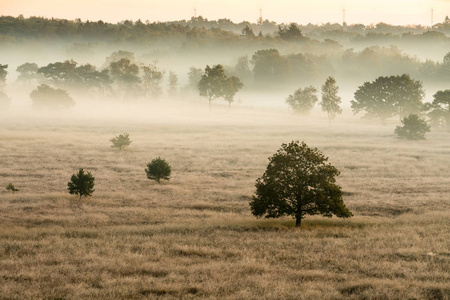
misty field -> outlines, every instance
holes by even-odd
[[[330,128],[323,115],[306,118],[279,111],[235,107],[229,112],[223,107],[215,107],[209,114],[206,104],[196,111],[175,107],[163,112],[148,110],[125,111],[112,117],[96,118],[83,112],[71,115],[20,117],[2,115],[0,121],[0,299],[135,299],[158,298],[279,299],[450,299],[450,134],[445,132],[430,132],[424,141],[413,142],[395,139],[393,131],[398,122],[385,123],[361,121],[356,117],[335,120]],[[254,182],[264,171],[269,158],[282,144],[293,140],[304,141],[310,146],[319,148],[341,172],[338,181],[345,193],[344,201],[355,217],[349,219],[306,217],[300,229],[295,228],[293,218],[257,219],[250,214],[249,201],[255,191]],[[95,175],[95,191],[92,197],[79,199],[67,192],[67,181],[81,167]],[[146,178],[144,169],[151,160],[160,155],[172,165],[172,179],[159,184]],[[123,151],[111,148],[110,138],[124,132],[129,132],[132,144]],[[9,182],[22,190],[13,195],[4,189]]]

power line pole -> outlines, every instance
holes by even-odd
[[[262,9],[258,10],[260,11],[260,16],[257,23],[259,24],[257,25],[262,25],[263,24]]]

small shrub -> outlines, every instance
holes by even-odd
[[[130,145],[131,143],[128,132],[123,134],[121,134],[110,139],[110,141],[112,144],[111,148],[119,148],[119,150],[122,150],[122,148]]]
[[[80,167],[78,174],[73,174],[70,181],[68,183],[68,189],[70,194],[79,195],[81,200],[81,196],[86,196],[84,197],[92,196],[92,194],[95,190],[94,187],[94,183],[95,179],[91,174],[90,172],[85,173],[83,169],[81,168]]]
[[[161,179],[168,180],[170,179],[171,172],[171,168],[170,166],[165,159],[158,157],[157,157],[150,162],[145,170],[148,179],[154,180],[158,182],[159,184]]]
[[[10,183],[6,186],[6,190],[11,191],[14,195],[14,193],[19,191],[21,190],[17,188],[11,183]]]
[[[418,115],[414,114],[410,114],[409,116],[402,119],[401,121],[404,126],[397,126],[394,132],[398,138],[413,140],[425,139],[425,134],[430,131],[430,127],[425,120],[421,119]]]

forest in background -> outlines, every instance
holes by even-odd
[[[206,65],[222,64],[228,76],[236,76],[244,83],[242,94],[280,94],[280,103],[297,88],[313,85],[320,86],[329,75],[336,78],[345,104],[349,104],[357,87],[380,76],[389,76],[407,74],[424,84],[426,102],[432,102],[432,96],[436,91],[446,89],[450,76],[450,36],[450,22],[449,17],[432,27],[418,26],[395,26],[383,23],[370,25],[356,24],[280,24],[267,20],[260,20],[254,23],[246,22],[234,23],[228,19],[209,20],[200,16],[189,20],[166,22],[133,21],[127,20],[115,24],[99,22],[36,17],[31,18],[2,16],[0,20],[0,64],[7,67],[6,85],[13,86],[21,76],[17,69],[24,64],[36,64],[40,69],[55,63],[87,68],[100,73],[108,67],[109,59],[118,53],[130,53],[137,64],[151,66],[160,76],[156,95],[173,96],[169,91],[173,89],[173,80],[176,75],[178,89],[190,88],[193,96],[198,94],[194,77],[198,79]],[[28,95],[37,84],[27,87]],[[10,90],[18,87],[8,87],[6,93],[13,94]]]

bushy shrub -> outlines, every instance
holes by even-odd
[[[19,191],[21,190],[17,188],[11,183],[10,183],[6,186],[6,190],[9,191],[11,191],[14,195],[14,193]]]
[[[165,159],[158,157],[149,162],[145,170],[148,179],[154,180],[158,182],[159,184],[161,179],[165,180],[169,180],[170,178],[171,172],[171,168],[170,166]]]
[[[115,148],[119,148],[119,150],[122,150],[122,148],[130,145],[131,143],[128,132],[123,134],[121,134],[110,139],[110,141],[112,144],[111,148],[112,147]]]
[[[404,126],[397,126],[394,132],[398,138],[413,140],[425,139],[425,134],[430,131],[430,127],[425,120],[421,119],[418,115],[414,114],[410,114],[408,117],[404,117],[401,121]]]
[[[70,194],[79,195],[81,200],[82,195],[83,196],[88,197],[93,195],[91,194],[95,191],[94,187],[94,183],[95,179],[91,174],[90,172],[85,173],[83,169],[81,168],[80,167],[78,174],[72,174],[71,179],[68,183],[68,190]]]

